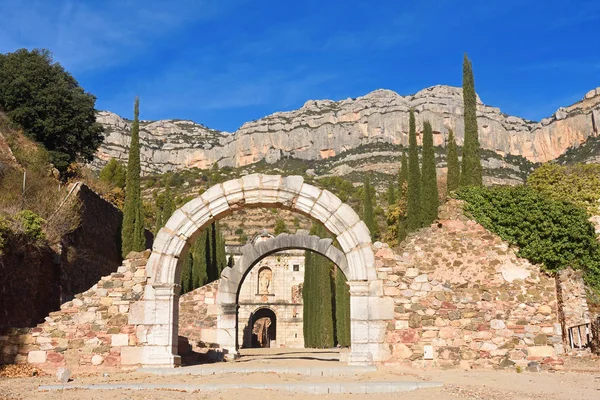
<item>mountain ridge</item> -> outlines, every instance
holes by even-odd
[[[155,121],[141,121],[141,146],[142,166],[145,172],[164,172],[175,169],[192,167],[207,168],[217,162],[219,166],[241,167],[263,160],[272,163],[287,157],[309,160],[325,159],[365,144],[383,142],[395,145],[406,145],[408,141],[408,112],[411,107],[415,109],[417,130],[421,130],[423,121],[428,119],[433,125],[435,145],[444,145],[449,129],[454,129],[458,144],[462,144],[464,130],[462,118],[462,88],[437,85],[419,91],[412,95],[404,96],[387,89],[377,89],[363,96],[338,101],[328,100],[308,100],[297,110],[276,112],[259,119],[246,122],[233,133],[216,130],[189,120],[172,119]],[[549,117],[537,122],[503,113],[499,108],[484,104],[478,97],[478,119],[481,147],[495,152],[503,156],[509,155],[522,156],[535,163],[556,159],[568,149],[579,145],[591,137],[597,137],[600,118],[600,88],[588,92],[581,101],[559,109]],[[99,111],[96,119],[105,126],[105,139],[91,165],[100,169],[111,157],[125,161],[129,142],[130,123],[116,114],[106,111]]]

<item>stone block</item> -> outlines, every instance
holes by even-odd
[[[388,297],[368,297],[369,301],[369,320],[389,320],[394,319],[394,302],[392,298]]]
[[[47,358],[47,352],[42,350],[38,350],[34,351],[30,351],[27,356],[27,362],[33,364],[41,363],[45,363]]]
[[[358,246],[371,243],[370,234],[368,229],[366,225],[363,221],[359,221],[359,222],[339,235],[338,235],[337,239],[345,254]]]
[[[311,211],[315,204],[321,193],[321,189],[315,187],[311,185],[304,183],[295,203],[294,208],[303,213],[307,214],[311,214]]]
[[[528,356],[531,357],[542,357],[540,358],[549,357],[554,357],[555,355],[554,348],[551,346],[529,346],[531,347],[527,347]]]
[[[144,347],[122,347],[121,350],[121,365],[132,365],[139,364],[143,363],[143,357]]]
[[[112,335],[111,336],[111,346],[115,347],[119,347],[128,346],[129,344],[129,335],[127,334],[114,334]]]
[[[166,228],[177,235],[182,235],[189,239],[193,237],[198,228],[194,222],[189,218],[189,216],[179,209],[174,212],[165,225],[165,229]]]
[[[496,330],[505,329],[506,327],[506,325],[503,320],[494,319],[490,321],[490,324],[491,328]]]
[[[230,207],[235,208],[238,206],[242,206],[244,197],[243,188],[243,184],[241,179],[234,179],[224,182],[222,185],[225,197]]]
[[[93,355],[91,361],[92,365],[97,366],[101,365],[103,363],[104,359],[105,358],[98,354],[94,354],[96,355]]]
[[[357,343],[369,343],[369,323],[366,321],[359,321],[351,320],[351,340],[353,344]]]
[[[339,235],[360,221],[360,218],[352,208],[346,204],[342,204],[336,211],[325,223],[326,228],[337,236]]]
[[[414,282],[419,283],[423,283],[428,282],[428,275],[426,274],[420,274],[414,278]]]
[[[407,268],[405,275],[406,277],[413,278],[418,276],[419,274],[419,269],[417,268]]]
[[[336,196],[332,193],[327,190],[323,190],[312,208],[311,215],[316,218],[320,221],[324,222],[328,220],[337,210],[342,204],[342,201]]]
[[[57,369],[56,376],[58,381],[64,384],[66,384],[69,380],[71,375],[71,371],[69,369],[62,367],[61,367]]]
[[[289,176],[282,179],[282,181],[278,195],[277,202],[285,207],[291,208],[299,194],[302,187],[304,181],[301,176]]]

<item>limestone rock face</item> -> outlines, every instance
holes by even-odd
[[[449,129],[454,129],[458,143],[462,146],[464,134],[462,88],[446,86],[435,86],[424,89],[413,95],[403,96],[389,90],[377,90],[357,99],[307,101],[301,109],[287,112],[278,112],[255,121],[245,123],[233,134],[212,130],[194,122],[178,120],[145,121],[141,123],[142,166],[144,170],[158,172],[187,167],[207,168],[217,161],[220,166],[243,166],[264,160],[272,164],[285,156],[307,160],[325,159],[366,144],[379,143],[408,144],[409,109],[413,106],[416,112],[417,130],[421,130],[424,121],[429,119],[433,128],[435,145],[444,145]],[[598,136],[598,125],[600,121],[600,88],[587,93],[582,101],[568,107],[560,108],[554,115],[539,122],[535,122],[504,114],[497,108],[485,105],[478,97],[478,122],[481,147],[503,155],[520,155],[533,162],[543,162],[557,158],[569,148],[580,144],[591,136]],[[113,113],[102,111],[96,117],[106,128],[106,138],[92,165],[99,168],[112,157],[125,160],[129,141],[130,123]]]

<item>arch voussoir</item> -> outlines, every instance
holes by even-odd
[[[301,190],[304,181],[303,177],[299,176],[289,176],[283,178],[281,184],[280,190],[278,192],[277,203],[281,205],[283,208],[292,209],[297,198]]]
[[[344,203],[331,215],[331,216],[324,224],[328,230],[337,236],[341,234],[350,227],[357,223],[360,219],[356,213],[351,207]]]
[[[298,196],[294,204],[294,208],[300,212],[313,217],[316,218],[316,216],[312,216],[310,213],[316,202],[319,197],[320,197],[322,190],[314,186],[304,183]]]

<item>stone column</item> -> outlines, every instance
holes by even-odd
[[[235,304],[222,304],[220,307],[220,312],[217,318],[217,325],[218,329],[217,334],[217,341],[221,347],[224,353],[224,358],[228,360],[232,360],[238,357],[236,332],[237,322],[237,310],[238,306]]]
[[[387,322],[393,318],[393,299],[383,296],[382,281],[377,280],[373,281],[349,281],[350,291],[351,337],[351,351],[348,358],[349,365],[366,365],[387,360],[390,356],[389,346],[385,342],[385,335],[387,327]]]
[[[134,305],[130,314],[129,323],[137,325],[139,339],[141,339],[142,347],[122,347],[122,363],[127,364],[141,364],[145,367],[178,367],[181,363],[181,357],[177,354],[178,346],[178,319],[179,315],[178,302],[180,286],[176,284],[160,284],[162,285],[147,286],[144,299]]]

